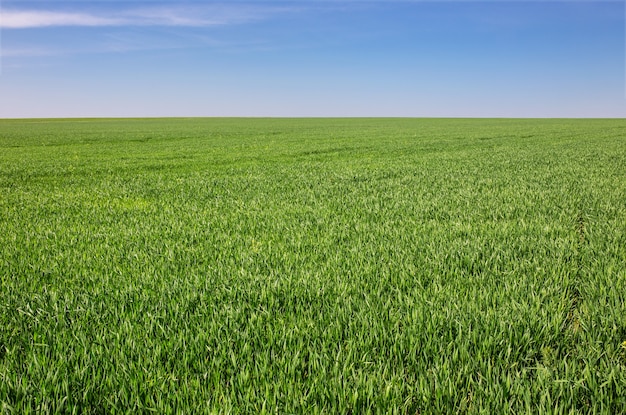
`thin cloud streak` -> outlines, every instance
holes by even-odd
[[[262,7],[238,4],[233,6],[219,5],[193,5],[186,7],[149,7],[123,11],[112,14],[93,12],[75,12],[40,10],[22,10],[6,9],[1,11],[0,29],[28,29],[52,27],[84,27],[129,26],[167,26],[202,27],[242,23],[266,18],[271,15],[290,11],[294,8],[278,7]]]
[[[170,6],[156,5],[124,10],[115,13],[91,11],[75,11],[25,10],[6,8],[0,9],[0,29],[28,29],[52,27],[154,26],[171,26],[202,27],[242,23],[254,20],[260,20],[275,14],[315,8],[315,5],[329,7],[354,4],[430,3],[434,0],[314,0],[305,5],[300,2],[292,1],[271,2],[235,1],[228,3],[203,4],[199,2],[188,2],[182,6]],[[567,2],[604,3],[619,2],[619,0],[521,0],[522,3],[553,2]],[[477,0],[435,0],[438,2],[473,3]],[[520,0],[485,0],[501,3]],[[145,0],[144,4],[159,3]],[[73,4],[86,4],[80,1],[74,1]],[[122,3],[121,1],[113,0],[109,3]]]
[[[36,28],[56,26],[108,26],[121,25],[125,23],[123,19],[97,16],[84,13],[72,13],[44,11],[24,11],[2,10],[1,29],[17,29]]]

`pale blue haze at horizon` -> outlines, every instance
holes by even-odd
[[[126,2],[116,1],[30,2],[2,1],[2,72],[0,76],[0,117],[161,116],[425,116],[532,117],[625,117],[626,113],[624,53],[624,2],[594,1],[453,2],[394,1],[242,2]]]

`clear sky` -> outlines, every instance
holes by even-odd
[[[412,117],[626,117],[625,1],[597,1],[518,1],[340,1],[183,1],[0,0],[1,71],[0,76],[0,118],[23,117],[148,116],[389,116]]]

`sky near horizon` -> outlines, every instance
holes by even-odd
[[[279,116],[486,117],[626,117],[625,1],[594,0],[386,1],[367,0],[269,1],[151,1],[91,0],[54,1],[0,0],[0,118],[45,117]]]

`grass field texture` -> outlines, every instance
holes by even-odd
[[[0,120],[0,413],[216,413],[275,414],[586,413],[626,413],[626,120],[302,119],[79,119],[73,120]]]

